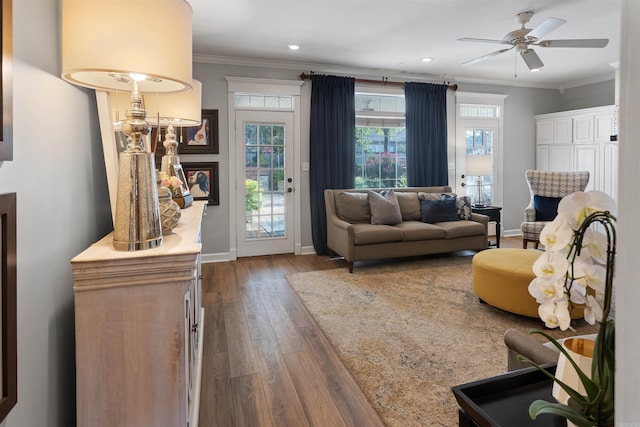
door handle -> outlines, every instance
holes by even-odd
[[[293,188],[289,187],[287,189],[288,194],[289,193],[293,192]]]

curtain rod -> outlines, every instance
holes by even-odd
[[[386,86],[400,86],[404,88],[405,82],[398,82],[388,81],[386,77],[383,77],[381,80],[363,79],[356,78],[355,81],[356,83],[379,84]],[[301,80],[310,80],[313,73],[309,74],[303,72],[300,76]],[[457,84],[452,85],[448,85],[448,89],[455,91],[459,88]]]

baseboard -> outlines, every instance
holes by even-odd
[[[201,254],[201,263],[211,263],[231,261],[237,259],[229,252],[222,253]],[[316,254],[315,250],[313,246],[300,246],[300,255],[312,255]]]

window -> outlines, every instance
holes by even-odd
[[[357,91],[355,95],[356,111],[356,149],[355,188],[384,188],[407,187],[406,153],[405,103],[403,94],[381,94],[362,92]]]

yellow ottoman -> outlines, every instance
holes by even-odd
[[[478,253],[472,258],[472,274],[473,290],[481,301],[506,311],[513,313],[531,317],[538,317],[538,309],[539,305],[533,297],[528,293],[528,286],[535,276],[532,270],[532,265],[543,252],[535,250],[507,248],[485,250]],[[572,313],[572,319],[583,317],[583,309],[575,308]]]

